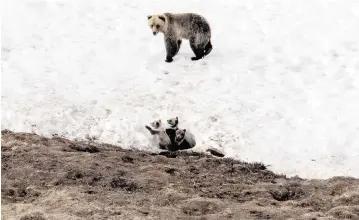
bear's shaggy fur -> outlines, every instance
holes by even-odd
[[[168,118],[167,123],[171,126],[168,128],[166,128],[166,132],[170,139],[173,146],[176,147],[177,147],[177,145],[175,141],[176,131],[178,128],[178,124],[179,122],[178,117],[173,118],[169,119]]]
[[[195,147],[196,143],[194,135],[190,132],[185,129],[177,129],[176,132],[175,141],[178,147],[178,149],[182,150],[189,149]]]
[[[152,135],[156,135],[156,133],[159,137],[159,148],[165,150],[165,149],[167,150],[171,149],[171,141],[164,128],[163,128],[161,120],[157,120],[150,123],[151,127],[146,125],[145,127],[149,130]]]
[[[165,14],[153,15],[148,15],[148,24],[152,31],[154,36],[161,32],[164,34],[164,38],[166,50],[166,62],[172,62],[174,56],[178,53],[183,39],[189,40],[190,46],[195,55],[195,57],[190,58],[193,60],[198,60],[209,54],[212,50],[211,37],[211,30],[210,26],[208,22],[203,16],[193,13],[181,13],[177,14],[169,13],[163,13]]]

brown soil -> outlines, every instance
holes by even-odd
[[[285,219],[359,219],[359,180],[348,177],[336,177],[326,180],[306,180],[299,178],[287,178],[267,170],[262,163],[246,163],[232,159],[215,157],[208,154],[185,151],[161,155],[135,150],[124,150],[117,146],[87,142],[78,142],[56,137],[51,139],[28,133],[14,133],[2,131],[1,165],[2,219],[40,220],[49,219],[59,220],[74,219],[148,219],[208,220],[233,219],[237,220],[266,219],[280,220]]]

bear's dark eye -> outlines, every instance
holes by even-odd
[[[161,27],[158,25],[156,25],[156,28],[159,29]]]
[[[151,28],[153,28],[153,25],[151,25]]]
[[[156,126],[159,126],[159,122],[156,122]]]

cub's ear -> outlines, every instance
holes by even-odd
[[[153,17],[151,16],[153,15],[149,15],[147,16],[148,20]]]
[[[160,15],[159,18],[165,22],[165,20],[166,20],[164,16]]]

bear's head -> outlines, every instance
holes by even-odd
[[[168,119],[167,122],[170,126],[174,128],[175,127],[177,127],[178,123],[178,117],[176,117],[174,118]]]
[[[186,129],[177,129],[176,131],[175,140],[177,143],[181,142],[185,137]]]
[[[149,15],[147,16],[148,20],[148,24],[151,29],[154,36],[158,34],[159,32],[163,32],[163,31],[165,24],[166,19],[164,15]]]
[[[153,128],[157,129],[161,127],[162,125],[162,123],[160,119],[158,120],[156,120],[150,123]]]

